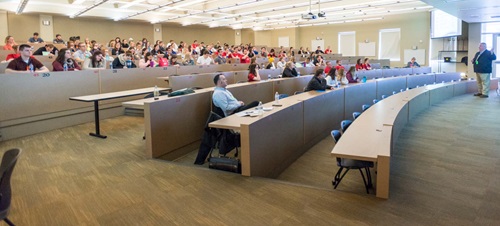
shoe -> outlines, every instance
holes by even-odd
[[[488,98],[490,96],[486,95],[481,95],[480,98]]]
[[[474,96],[481,96],[483,94],[479,93],[475,93],[475,94],[472,95]]]

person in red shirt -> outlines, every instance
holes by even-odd
[[[192,44],[191,45],[192,50],[196,49],[199,45],[197,41],[198,40],[194,40]]]
[[[326,64],[326,66],[324,70],[324,71],[327,75],[332,68],[332,65],[331,61],[327,61]]]
[[[8,54],[6,57],[6,61],[10,61],[21,56],[20,55],[18,52],[18,47],[19,46],[15,45],[13,47],[12,45],[14,52],[15,53]]]
[[[54,62],[52,63],[53,67],[53,71],[76,71],[81,70],[80,66],[78,64],[75,60],[73,60],[71,51],[69,49],[63,48],[58,53],[58,55]]]
[[[371,70],[371,65],[369,63],[369,58],[365,58],[364,61],[363,65],[362,65],[364,70]]]
[[[35,58],[31,57],[32,53],[32,49],[30,45],[25,44],[21,44],[19,47],[20,57],[14,59],[14,60],[10,61],[5,70],[5,74],[12,73],[23,73],[44,72],[49,72],[48,68],[46,67],[39,61]]]
[[[325,50],[324,52],[325,54],[329,54],[332,53],[331,47],[329,45]]]
[[[252,59],[248,56],[249,54],[248,49],[244,49],[243,54],[240,55],[240,63],[242,63],[249,64],[251,60]]]
[[[356,63],[355,67],[356,71],[360,70],[364,70],[363,65],[361,62],[361,59],[359,58]]]
[[[13,46],[18,44],[14,41],[14,37],[9,35],[5,38],[5,45],[3,46],[3,50],[14,50]]]
[[[341,60],[336,60],[336,64],[335,69],[338,70],[341,68],[345,69],[344,66],[341,65]]]
[[[249,68],[248,81],[248,82],[257,81],[261,80],[261,78],[258,71],[257,66],[257,64],[250,64]]]
[[[277,57],[274,49],[271,49],[268,55],[268,57],[271,57],[276,58]]]

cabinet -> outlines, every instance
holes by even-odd
[[[468,57],[468,51],[466,50],[446,50],[442,51],[438,51],[438,72],[462,72],[466,73],[467,71],[467,65],[470,60],[466,57]],[[445,61],[445,57],[450,59],[448,60],[450,61]]]

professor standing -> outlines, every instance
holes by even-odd
[[[482,98],[488,98],[489,91],[490,87],[490,75],[492,72],[492,61],[497,59],[493,48],[489,52],[486,48],[486,43],[480,43],[479,48],[479,52],[477,52],[471,62],[472,62],[474,68],[474,72],[476,73],[478,89],[478,93],[475,93],[474,96],[478,96]]]

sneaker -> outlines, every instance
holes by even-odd
[[[481,95],[480,98],[488,98],[490,96],[486,95]]]
[[[472,95],[476,96],[481,96],[483,94],[479,93],[476,93]]]

